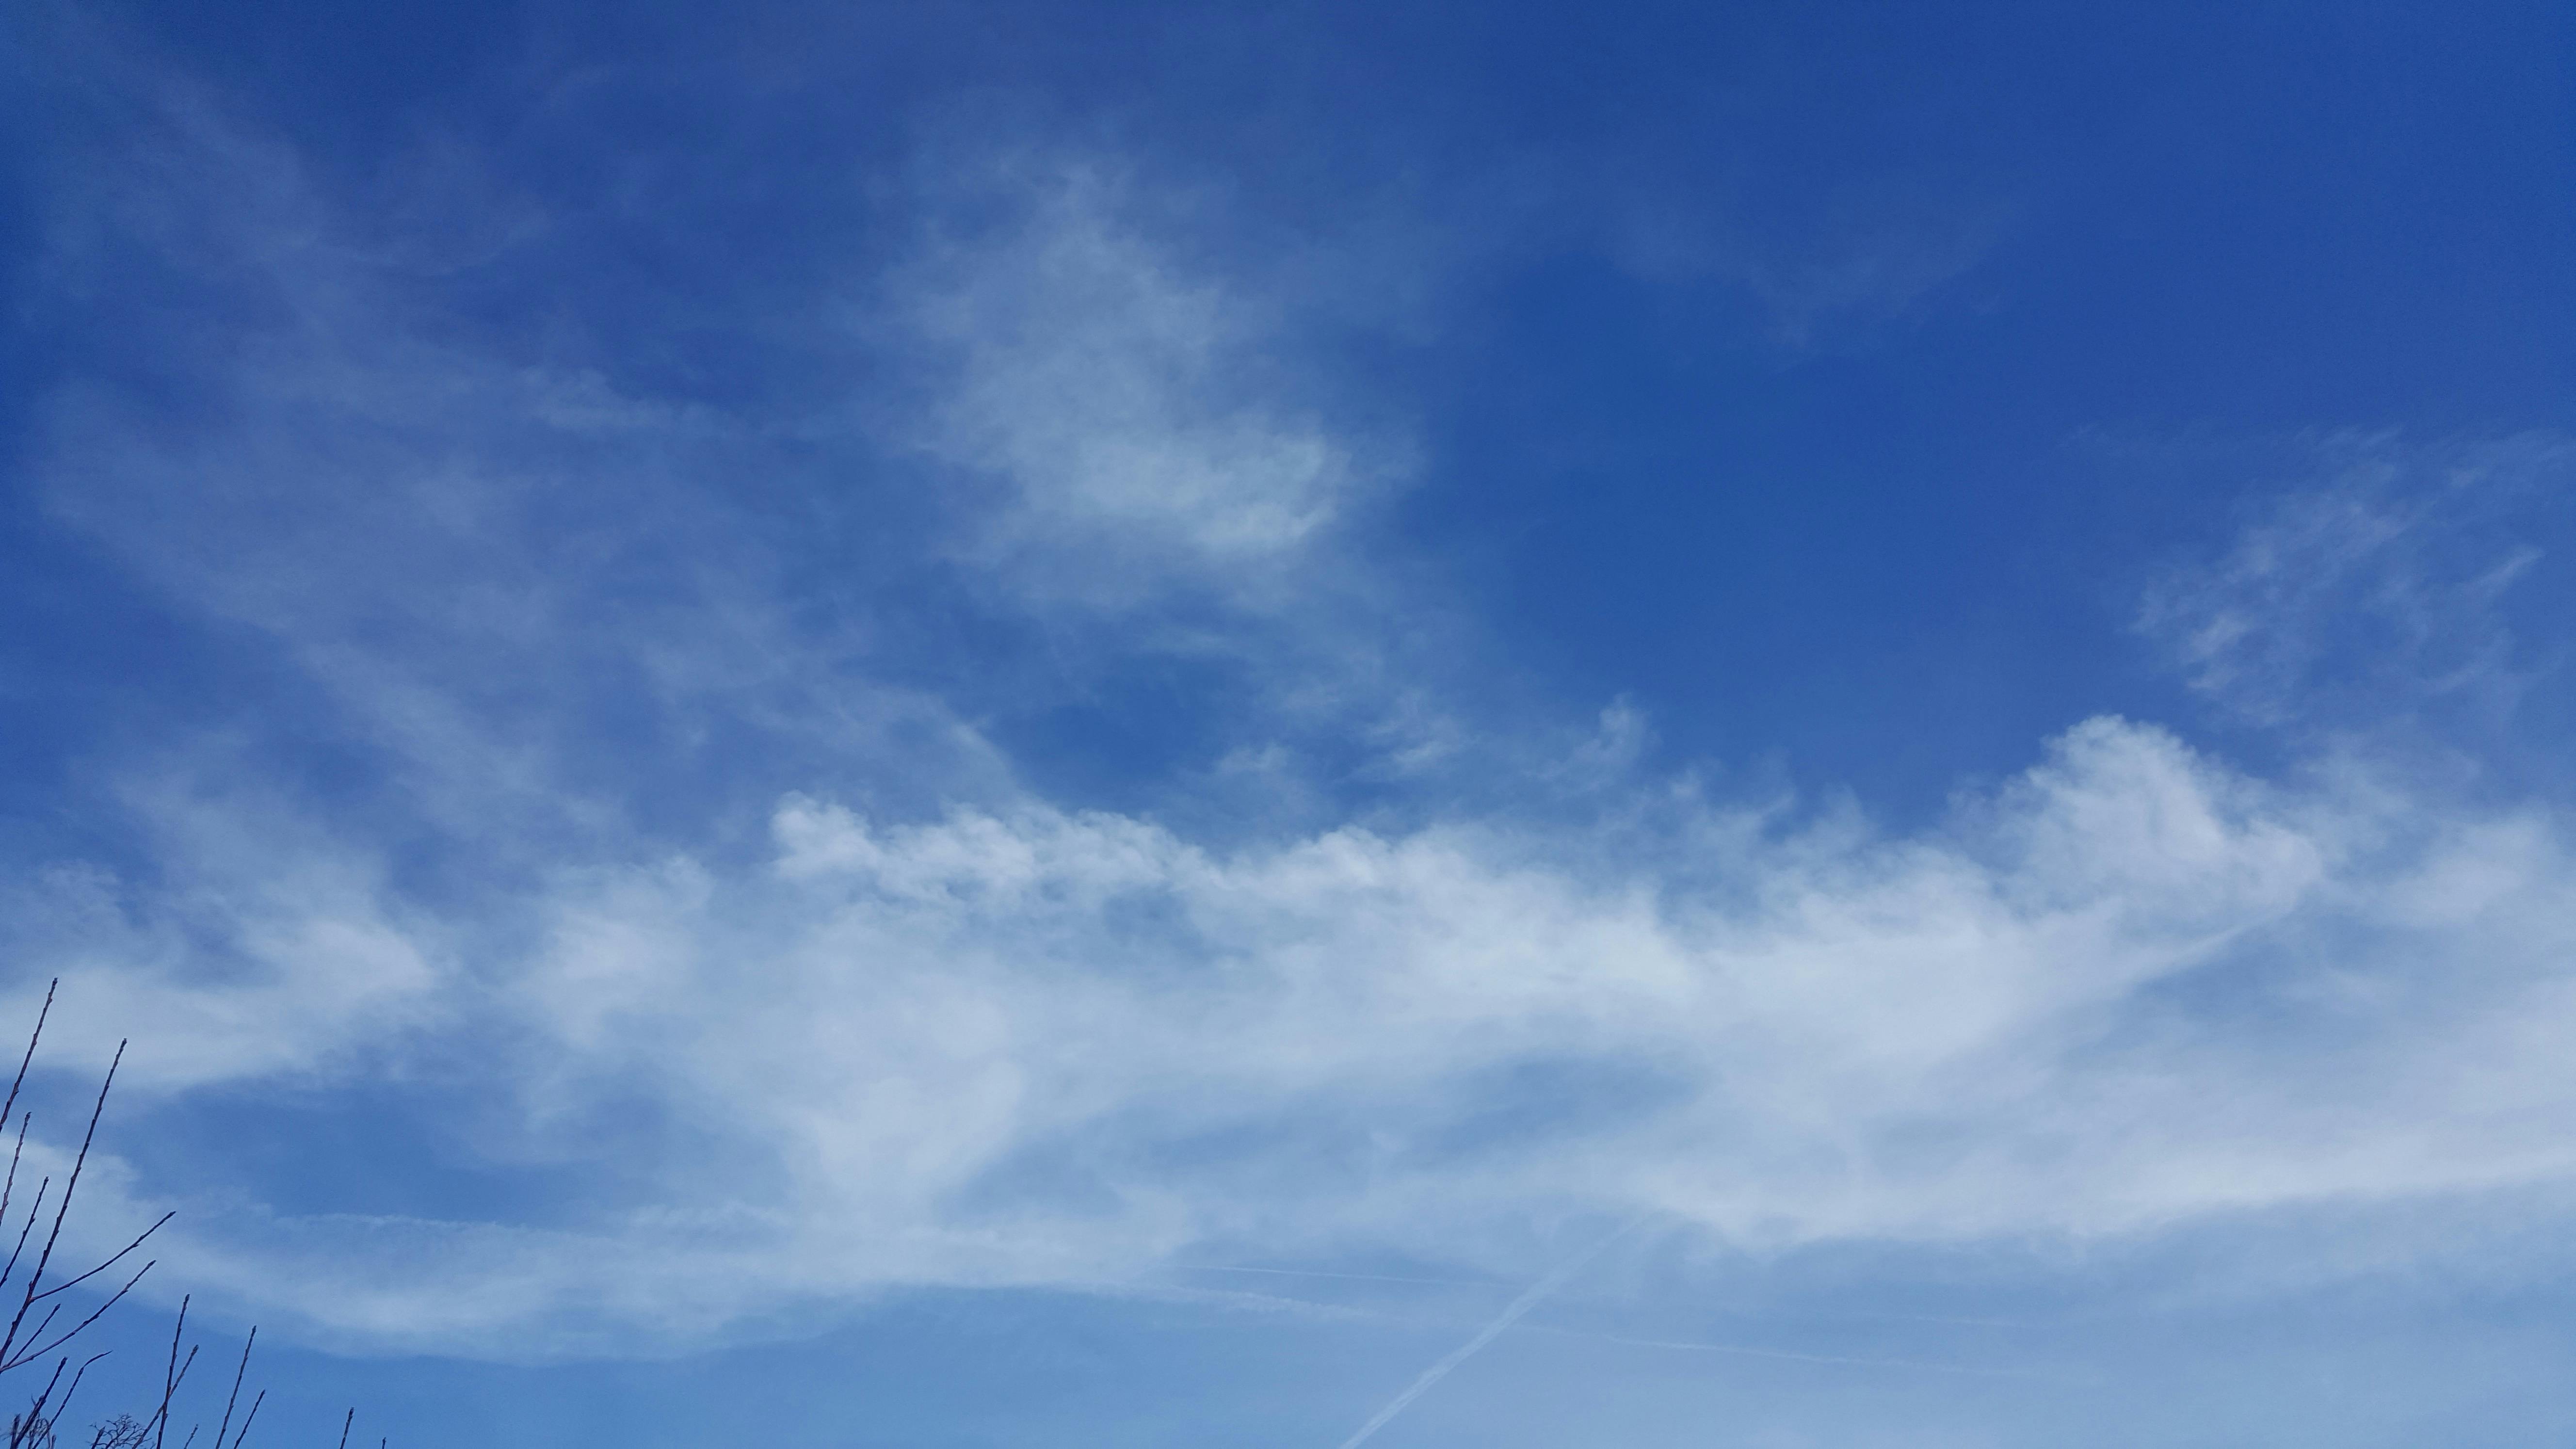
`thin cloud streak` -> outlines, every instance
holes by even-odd
[[[1472,1286],[1483,1287],[1500,1286],[1491,1279],[1422,1277],[1308,1270],[1292,1270],[1254,1267],[1190,1266],[1180,1271],[1256,1274],[1307,1278],[1445,1286]]]
[[[2044,1371],[1957,1364],[1925,1360],[1809,1353],[1756,1346],[1689,1340],[1656,1339],[1607,1334],[1542,1324],[1530,1330],[1619,1345],[1865,1368],[1883,1368],[1980,1377],[2027,1379],[2053,1382],[2090,1382],[2081,1376],[2049,1373]]]
[[[1416,1380],[1344,1442],[1338,1449],[1356,1449],[1446,1376],[1512,1326],[1538,1304],[1563,1286],[1574,1274],[1644,1221],[1640,1219],[1631,1221],[1567,1261],[1527,1289],[1472,1338],[1425,1370]]]

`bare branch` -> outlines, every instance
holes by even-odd
[[[175,1211],[169,1211],[113,1256],[87,1271],[35,1296],[39,1301],[64,1291],[109,1268],[133,1251],[175,1216]]]
[[[33,1349],[14,1358],[0,1359],[0,1372],[46,1356],[53,1350],[49,1347],[44,1349]],[[51,1305],[29,1337],[31,1343],[41,1339],[60,1310],[60,1305]]]
[[[261,1389],[255,1397],[254,1402],[244,1420],[243,1428],[235,1437],[232,1449],[241,1449],[242,1442],[246,1437],[260,1407],[264,1402],[265,1390]],[[223,1449],[222,1445],[217,1445],[214,1449]]]
[[[28,1280],[24,1297],[5,1334],[0,1336],[0,1355],[5,1355],[9,1346],[16,1343],[21,1325],[36,1299],[38,1287],[58,1242],[67,1213],[95,1137],[97,1126],[127,1043],[121,1041],[104,1080],[79,1152],[40,1256]]]
[[[63,1396],[52,1417],[58,1423],[67,1412],[71,1401],[86,1374],[88,1368],[108,1355],[105,1350],[86,1359],[74,1374],[71,1384],[65,1388]]]
[[[232,1418],[256,1337],[257,1328],[254,1324],[246,1340],[244,1350],[237,1368],[236,1378],[229,1393],[223,1417],[213,1442],[212,1449],[224,1449],[224,1440]]]
[[[68,1364],[59,1361],[45,1388],[39,1391],[23,1416],[12,1415],[8,1440],[10,1449],[19,1449],[26,1445],[41,1445],[43,1436],[49,1433],[51,1420],[45,1414],[47,1403]]]
[[[76,1275],[50,1285],[44,1283],[62,1243],[72,1199],[83,1176],[128,1042],[120,1042],[100,1085],[86,1129],[60,1197],[53,1197],[51,1174],[42,1176],[0,1271],[0,1285],[17,1286],[16,1272],[49,1201],[55,1212],[27,1277],[0,1333],[0,1375],[51,1355],[124,1299],[157,1264],[147,1260],[88,1315],[58,1334],[52,1326],[66,1315],[67,1294],[120,1265],[176,1216],[166,1212],[116,1252]],[[184,1296],[174,1325],[159,1405],[147,1422],[122,1413],[94,1429],[92,1449],[164,1449],[179,1397],[202,1347],[184,1343],[192,1299]],[[69,1358],[59,1359],[45,1385],[24,1412],[10,1417],[4,1449],[58,1449],[57,1427],[91,1366],[107,1355],[87,1357],[65,1382]],[[0,1180],[0,1224],[16,1211],[15,1186],[31,1131],[32,1113],[16,1110],[59,985],[51,987],[12,1084],[0,1099],[0,1132],[13,1113],[19,1118],[9,1163]],[[256,1327],[247,1336],[210,1449],[242,1449],[267,1396],[261,1388],[244,1411],[239,1399],[256,1342]],[[354,1426],[354,1407],[344,1417],[340,1446],[347,1449]],[[204,1430],[200,1420],[183,1437],[181,1449],[192,1449]],[[379,1449],[389,1449],[389,1436],[380,1436]]]
[[[32,1116],[32,1112],[20,1115],[20,1124],[5,1182],[0,1180],[0,1220],[5,1220],[10,1200],[14,1192],[14,1180],[22,1158],[26,1139]],[[5,1282],[8,1274],[0,1272],[0,1282]],[[17,1256],[13,1253],[11,1263],[12,1270]],[[0,1118],[0,1126],[5,1126],[5,1118]]]
[[[166,1433],[172,1401],[185,1371],[179,1364],[179,1349],[191,1300],[191,1295],[184,1295],[175,1325],[168,1364],[165,1370],[165,1390],[154,1418],[156,1430],[154,1438],[155,1449],[161,1449]],[[189,1353],[189,1363],[193,1364],[194,1348]]]
[[[4,1125],[9,1115],[13,1112],[59,985],[59,977],[49,982],[47,996],[4,1103],[0,1103],[0,1125]],[[31,1113],[21,1117],[21,1124],[5,1182],[0,1184],[0,1220],[4,1220],[14,1188],[15,1178],[23,1153]],[[16,1265],[18,1254],[13,1251],[6,1271],[0,1271],[0,1283],[5,1283]],[[24,1233],[19,1244],[23,1248]]]
[[[23,1357],[13,1361],[0,1361],[0,1372],[49,1353],[96,1321],[125,1296],[155,1264],[158,1260],[149,1261],[124,1285],[103,1303],[87,1318],[41,1350],[32,1351]],[[47,1322],[51,1321],[52,1314],[49,1310]]]
[[[50,1185],[50,1176],[40,1180],[39,1192],[35,1201],[31,1205],[25,1222],[5,1268],[0,1268],[0,1283],[5,1283],[13,1273],[19,1260]]]
[[[4,1104],[0,1104],[0,1122],[4,1122],[14,1108],[50,1011],[59,983],[58,977],[50,981],[47,996],[25,1052]]]

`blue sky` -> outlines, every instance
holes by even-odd
[[[131,1037],[83,1242],[175,1208],[152,1293],[108,1328],[136,1382],[181,1292],[215,1335],[260,1323],[274,1443],[329,1434],[347,1404],[396,1443],[1416,1446],[2530,1445],[2574,1431],[2576,791],[2566,620],[2576,616],[2576,26],[2547,4],[597,7],[544,5],[37,5],[6,30],[0,377],[0,1008],[25,1018],[59,976],[31,1152],[63,1151],[82,1085]]]

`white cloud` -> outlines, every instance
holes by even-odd
[[[1883,175],[1837,186],[1825,202],[1801,216],[1775,199],[1742,195],[1714,202],[1705,187],[1664,182],[1587,207],[1612,215],[1610,248],[1626,267],[1652,281],[1721,280],[1743,288],[1768,311],[1775,341],[1794,350],[1844,344],[1890,323],[1922,315],[1990,257],[2012,229],[2014,208],[1991,199],[1973,200],[1955,178]]]
[[[920,448],[1000,487],[1007,502],[976,517],[967,546],[1012,588],[1057,601],[1114,609],[1146,602],[1175,586],[1251,603],[1274,603],[1289,567],[1354,503],[1392,476],[1385,445],[1358,445],[1293,400],[1295,372],[1279,354],[1291,344],[1279,299],[1236,286],[1145,229],[1146,202],[1119,169],[1100,162],[1019,160],[994,166],[978,190],[988,209],[998,194],[1004,218],[937,231],[894,280],[893,322],[914,340],[907,357],[941,375],[925,421],[911,430]]]
[[[2500,602],[2543,556],[2530,525],[2545,522],[2553,496],[2563,497],[2576,446],[2551,434],[2531,434],[2469,447],[2411,448],[2392,437],[2347,434],[2318,440],[2312,465],[2323,481],[2266,500],[2265,513],[2240,532],[2222,554],[2170,570],[2147,594],[2137,622],[2141,631],[2164,644],[2193,686],[2262,721],[2283,723],[2306,710],[2352,717],[2385,711],[2448,695],[2491,714],[2507,711],[2528,682],[2526,664],[2515,659]]]
[[[428,1347],[679,1337],[892,1284],[1118,1282],[1210,1240],[1314,1251],[1357,1243],[1469,1259],[1530,1210],[1652,1211],[1740,1243],[2122,1233],[2253,1210],[2564,1184],[2576,1161],[2558,1128],[2576,1095],[2560,1043],[2576,1023],[2576,878],[2559,825],[2537,816],[2473,817],[2431,800],[2257,786],[2145,727],[2103,719],[2074,730],[2042,764],[1926,836],[1888,839],[1834,820],[1797,830],[1704,814],[1662,834],[1532,835],[1497,821],[1388,837],[1353,828],[1221,855],[1134,819],[1021,805],[903,826],[799,797],[780,804],[770,864],[732,872],[697,860],[563,877],[534,950],[509,964],[501,1030],[526,1044],[506,1069],[530,1122],[580,1119],[585,1096],[651,1101],[695,1146],[650,1165],[654,1189],[625,1219],[530,1237],[492,1225],[371,1222],[364,1253],[327,1221],[204,1247],[241,1285],[322,1284],[283,1303],[328,1333]]]
[[[443,922],[403,904],[372,852],[316,835],[306,823],[255,799],[207,797],[166,778],[128,791],[126,804],[148,835],[157,881],[133,882],[97,866],[70,863],[47,869],[0,895],[0,948],[35,969],[20,975],[0,1004],[10,1019],[34,1021],[48,974],[66,977],[81,1006],[48,1025],[49,1058],[102,1070],[122,1037],[136,1043],[119,1077],[129,1091],[164,1092],[262,1077],[332,1075],[352,1069],[349,1053],[434,1022],[442,986],[454,977],[453,938]]]
[[[98,765],[137,831],[133,862],[56,868],[7,905],[20,982],[62,972],[69,1019],[149,1037],[160,1093],[284,1077],[389,1084],[425,1054],[471,1060],[496,1166],[574,1166],[615,1185],[578,1223],[274,1214],[254,1203],[188,1204],[173,1272],[344,1341],[471,1352],[682,1341],[903,1283],[1117,1284],[1208,1242],[1500,1259],[1534,1213],[1650,1210],[1740,1243],[2124,1233],[2268,1208],[2561,1186],[2576,1166],[2562,1127],[2576,1101],[2576,872],[2556,813],[2469,803],[2357,752],[2267,783],[2147,725],[2099,718],[2047,744],[2033,768],[1919,834],[1887,836],[1853,813],[1740,808],[1637,773],[1647,723],[1622,705],[1544,783],[1597,800],[1610,824],[1573,824],[1507,798],[1423,805],[1429,824],[1245,830],[1221,846],[1141,815],[1082,810],[1029,791],[918,670],[898,687],[842,624],[821,628],[727,499],[757,439],[580,374],[529,374],[404,332],[287,169],[230,143],[216,158],[267,178],[202,263],[288,298],[285,323],[209,361],[213,421],[166,420],[95,388],[55,400],[54,504],[191,620],[248,635],[320,705],[286,726],[279,698],[230,712],[240,749],[191,738]],[[1277,305],[1149,227],[1117,183],[1078,169],[1038,177],[1007,224],[938,242],[894,281],[897,315],[939,362],[927,425],[905,439],[992,485],[964,525],[997,593],[1117,614],[1180,590],[1217,599],[1207,631],[1257,630],[1317,578],[1360,574],[1354,517],[1384,477],[1365,444],[1278,400]],[[2290,700],[2313,653],[2301,634],[2393,597],[2399,619],[2439,589],[2366,583],[2413,522],[2330,508],[2263,525],[2210,573],[2167,587],[2155,614],[2212,687]],[[1245,689],[1333,697],[1387,780],[1528,725],[1467,718],[1339,585]],[[364,761],[365,786],[336,793],[299,772],[316,736]],[[2428,628],[2416,656],[2441,670],[2489,657]],[[169,196],[221,211],[224,185],[164,178]],[[131,1203],[188,1186],[125,1179]]]

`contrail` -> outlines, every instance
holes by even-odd
[[[1760,1357],[1824,1364],[1903,1369],[1987,1377],[2028,1378],[2059,1382],[2083,1382],[2069,1376],[2038,1371],[1988,1367],[1917,1360],[1829,1355],[1725,1343],[1635,1338],[1545,1327],[1537,1330],[1621,1345]]]
[[[1601,1252],[1638,1225],[1642,1218],[1633,1220],[1564,1263],[1527,1289],[1471,1339],[1431,1366],[1341,1445],[1342,1449],[1356,1449],[1455,1368],[1501,1334]]]
[[[1492,1287],[1501,1285],[1494,1280],[1400,1276],[1323,1271],[1231,1266],[1188,1266],[1184,1271],[1250,1274],[1394,1283]]]

